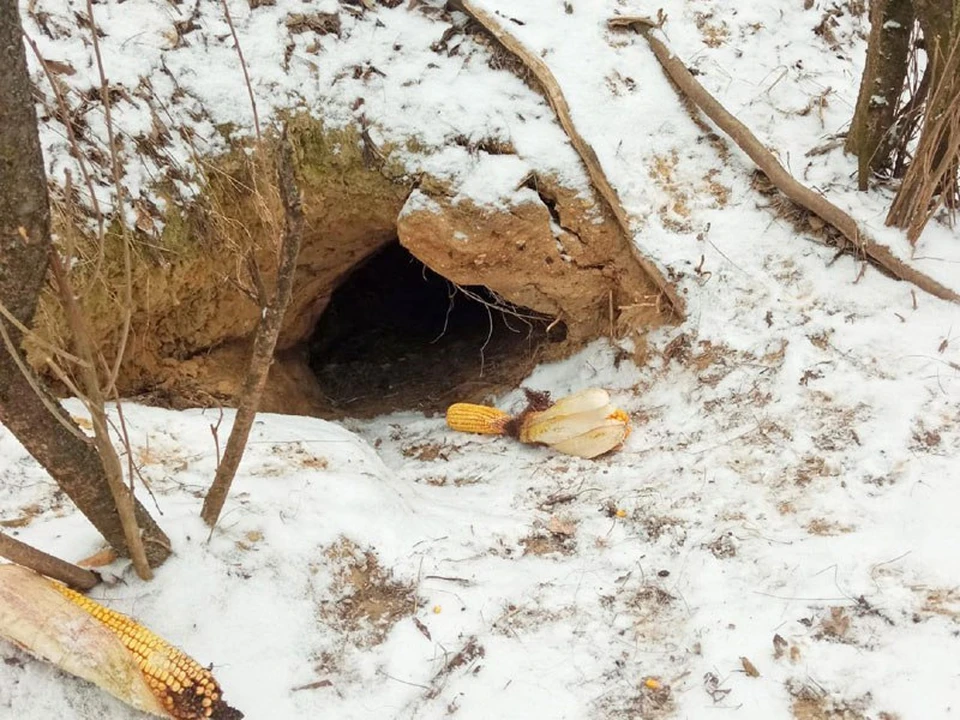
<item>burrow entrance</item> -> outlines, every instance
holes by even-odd
[[[397,410],[442,411],[453,401],[476,401],[518,385],[537,363],[552,354],[548,350],[567,339],[564,323],[508,303],[484,286],[458,286],[430,269],[394,240],[362,262],[340,283],[314,329],[308,345],[309,363],[331,415],[365,418]]]

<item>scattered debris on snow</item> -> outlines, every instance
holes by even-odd
[[[194,656],[209,659],[228,697],[250,718],[597,718],[701,718],[720,710],[742,719],[950,718],[960,694],[960,546],[958,463],[960,452],[960,343],[950,342],[960,320],[958,307],[918,293],[822,243],[816,227],[796,228],[752,187],[750,161],[704,123],[692,120],[643,42],[606,31],[606,19],[629,8],[614,0],[482,0],[557,76],[577,121],[636,222],[638,245],[680,285],[689,310],[685,324],[652,334],[643,367],[624,361],[624,350],[599,341],[565,362],[537,367],[524,385],[560,396],[593,386],[605,388],[635,427],[620,452],[590,462],[493,437],[460,436],[438,419],[408,412],[336,425],[305,417],[260,416],[220,523],[212,535],[198,517],[215,465],[210,413],[125,407],[136,462],[151,488],[176,554],[144,585],[119,561],[115,580],[91,593],[99,602],[134,616]],[[587,191],[586,177],[545,101],[510,72],[489,68],[495,58],[457,14],[442,23],[440,3],[275,3],[230,4],[263,118],[293,101],[322,111],[331,124],[389,116],[377,133],[411,135],[444,150],[417,161],[426,172],[461,176],[471,195],[484,198],[483,172],[524,173],[479,147],[488,138],[512,145],[525,166],[549,169]],[[952,230],[932,221],[915,250],[882,223],[891,190],[856,193],[855,164],[838,148],[815,150],[844,130],[856,100],[867,20],[861,3],[727,3],[705,0],[672,7],[665,30],[677,55],[805,182],[824,192],[902,258],[956,289],[960,246]],[[211,153],[225,134],[250,132],[252,120],[229,32],[214,2],[195,5],[129,0],[95,5],[111,82],[143,91],[117,100],[117,119],[132,137],[167,132],[170,165],[127,147],[126,185],[135,199],[168,167],[190,167],[190,149],[178,130],[188,127]],[[0,527],[67,560],[87,557],[101,547],[95,534],[9,434],[0,431]],[[0,718],[132,719],[126,706],[4,644],[0,649]],[[62,81],[82,92],[99,85],[72,12],[82,4],[37,1],[24,14],[45,58],[71,65]],[[52,177],[72,166],[61,131],[51,121],[42,136]],[[105,142],[99,112],[82,113],[91,148]],[[523,408],[520,388],[497,402],[511,413]],[[194,186],[188,177],[174,180],[185,198]]]

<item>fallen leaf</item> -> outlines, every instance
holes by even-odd
[[[110,547],[106,547],[90,556],[75,563],[81,567],[93,568],[94,567],[102,567],[113,563],[118,557],[116,551]]]
[[[744,671],[748,676],[753,677],[759,677],[760,673],[752,662],[745,656],[741,656],[740,660]]]

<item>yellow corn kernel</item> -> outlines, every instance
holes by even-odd
[[[624,410],[618,409],[606,417],[610,420],[617,420],[623,424],[625,433],[624,436],[624,440],[629,436],[632,431],[631,421],[629,416]]]
[[[220,700],[220,689],[211,672],[187,655],[129,617],[98,604],[93,600],[59,583],[50,583],[58,592],[110,630],[134,655],[147,683],[159,700],[176,720],[199,720],[204,717],[213,720],[239,720],[244,715]]]
[[[457,403],[449,406],[446,415],[446,421],[450,428],[459,431],[483,434],[500,435],[504,434],[507,424],[511,420],[511,416],[504,412],[492,407],[467,403]]]

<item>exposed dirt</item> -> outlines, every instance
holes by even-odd
[[[391,147],[369,148],[369,139],[360,129],[327,130],[316,120],[302,116],[290,119],[305,212],[305,229],[292,299],[281,333],[277,356],[261,406],[266,412],[363,417],[399,409],[439,410],[453,400],[477,400],[516,385],[537,362],[561,358],[587,341],[602,335],[636,335],[669,320],[653,281],[645,274],[629,242],[600,207],[543,177],[533,176],[512,202],[493,209],[451,200],[445,183],[421,176],[415,195],[401,165],[390,160]],[[252,336],[260,314],[249,258],[254,257],[267,292],[272,291],[282,216],[274,187],[274,154],[270,144],[252,154],[240,149],[209,163],[207,188],[192,208],[170,210],[160,238],[138,229],[133,251],[131,327],[118,380],[120,394],[169,407],[232,405],[242,385]],[[109,363],[118,352],[124,322],[122,241],[118,230],[109,231],[102,253],[61,203],[57,223],[62,234],[71,234],[78,248],[77,282],[97,345]],[[59,305],[51,294],[44,297],[34,323],[41,336],[67,346]],[[28,346],[32,365],[46,372],[44,351]],[[395,247],[386,255],[377,252],[398,240],[419,263]],[[340,301],[330,305],[337,287]]]
[[[362,549],[345,537],[327,549],[323,552],[334,574],[332,589],[336,600],[320,602],[319,613],[323,621],[341,628],[359,645],[369,645],[381,642],[396,622],[404,617],[415,613],[417,604],[416,594],[413,586],[394,579],[390,571],[382,568],[376,555],[371,551]]]

